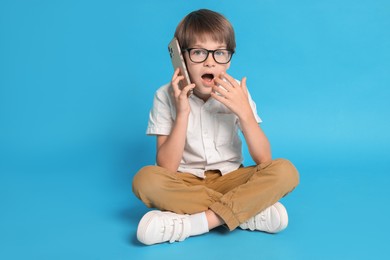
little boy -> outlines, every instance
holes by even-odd
[[[143,167],[135,176],[133,182],[133,193],[149,207],[160,209],[151,211],[144,215],[140,221],[137,232],[137,237],[140,242],[147,245],[166,242],[182,241],[188,237],[203,234],[214,228],[224,224],[231,230],[237,228],[274,233],[280,232],[288,226],[288,216],[286,210],[279,200],[299,184],[299,173],[289,161],[282,159],[272,160],[269,141],[259,125],[261,121],[257,113],[255,104],[247,88],[245,76],[241,81],[236,80],[227,73],[236,46],[234,32],[231,24],[223,15],[206,9],[202,9],[188,14],[178,25],[175,35],[181,46],[192,84],[179,89],[179,84],[183,79],[178,68],[174,73],[170,83],[157,90],[148,123],[147,134],[157,136],[157,146],[156,165]],[[244,167],[238,130],[242,131],[250,154],[256,166]]]

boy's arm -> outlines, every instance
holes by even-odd
[[[225,73],[220,76],[228,81],[227,82],[219,78],[215,78],[216,85],[221,85],[223,88],[216,86],[212,89],[217,93],[212,93],[212,97],[222,103],[238,116],[243,134],[247,144],[250,155],[256,164],[267,162],[273,159],[272,158],[270,144],[266,136],[256,120],[249,102],[248,93],[246,86],[246,78],[243,78],[240,86],[232,77]]]
[[[181,90],[178,85],[180,81],[184,79],[184,77],[179,75],[180,70],[176,69],[174,73],[171,81],[171,85],[173,90],[173,94],[175,99],[176,112],[176,116],[170,135],[161,135],[157,136],[157,152],[156,159],[157,165],[163,167],[172,171],[176,172],[180,164],[183,155],[185,144],[188,122],[190,111],[190,107],[188,99],[188,92],[192,90],[195,86],[193,83],[185,87]]]
[[[172,171],[176,172],[178,168],[181,161],[184,150],[187,129],[188,121],[188,116],[183,115],[181,116],[178,115],[175,121],[170,135],[161,135],[157,136],[157,155],[156,157],[157,165],[163,167]]]
[[[256,122],[255,118],[253,114],[246,118],[240,118],[240,122],[242,131],[248,147],[249,152],[252,158],[256,164],[267,162],[272,160],[271,150],[269,141],[265,134],[258,123]]]

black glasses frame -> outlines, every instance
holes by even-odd
[[[226,64],[230,62],[234,53],[234,51],[227,49],[220,49],[210,50],[202,48],[188,48],[183,50],[183,51],[187,51],[189,53],[189,57],[192,62],[197,63],[201,63],[205,61],[208,57],[211,52],[212,54],[212,56],[215,62],[219,64]],[[204,60],[202,61],[193,61],[190,54],[191,51],[194,50],[194,49],[207,51],[207,54]],[[230,52],[230,57],[228,61],[226,62],[218,62],[215,57],[215,52],[217,52],[218,51],[226,51]]]

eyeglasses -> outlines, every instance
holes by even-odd
[[[208,57],[210,52],[211,54],[212,52],[213,59],[219,64],[227,64],[231,59],[234,52],[230,50],[224,49],[209,50],[202,48],[188,48],[184,50],[189,53],[189,57],[192,62],[197,63],[201,63],[205,61]]]

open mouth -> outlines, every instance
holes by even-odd
[[[202,77],[203,80],[210,83],[214,79],[214,75],[212,74],[205,73],[207,74],[203,74]]]

